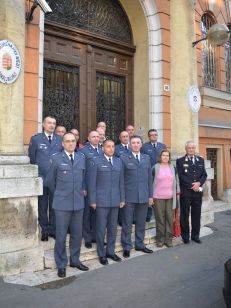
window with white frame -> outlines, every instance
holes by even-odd
[[[204,40],[203,42],[202,40],[202,80],[203,86],[212,87],[212,88],[216,88],[217,82],[216,78],[217,70],[216,65],[217,67],[216,54],[216,48],[209,43],[208,40]],[[208,31],[210,27],[214,24],[215,24],[215,19],[210,13],[206,13],[202,15],[201,23],[201,27],[202,37],[206,37]]]

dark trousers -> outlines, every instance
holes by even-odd
[[[44,186],[43,189],[43,195],[39,196],[38,197],[38,220],[42,230],[42,234],[47,233],[51,234],[55,234],[55,214],[53,208],[52,210],[53,195],[49,189],[49,188]],[[49,215],[48,213],[49,210]]]
[[[85,205],[83,217],[83,237],[85,241],[85,242],[89,242],[96,241],[96,210],[90,207],[87,196],[85,199]]]
[[[112,208],[101,207],[97,207],[96,210],[96,234],[97,252],[99,257],[103,257],[107,254],[112,255],[115,253],[115,246],[117,230],[117,226],[118,214],[119,208],[112,207]],[[106,232],[107,232],[107,243],[106,250],[105,252],[104,244],[104,240]]]
[[[121,239],[122,245],[124,250],[129,250],[129,252],[132,248],[132,244],[131,237],[133,218],[135,214],[135,247],[141,249],[145,247],[144,243],[145,229],[145,223],[147,215],[148,205],[147,203],[142,204],[138,203],[126,203],[125,207],[123,209],[123,215],[122,228]]]
[[[82,236],[82,228],[83,214],[83,210],[73,211],[65,211],[55,210],[56,224],[57,228],[56,229],[56,236],[54,252],[55,261],[58,268],[66,268],[68,261],[66,250],[66,239],[68,227],[70,231],[70,241],[69,245],[70,249],[70,259],[72,264],[77,265],[80,263],[79,257],[80,257],[81,242]]]
[[[202,204],[202,194],[198,192],[191,192],[193,193],[189,196],[185,196],[183,193],[180,197],[180,219],[181,231],[181,235],[184,240],[188,240],[190,235],[189,220],[189,216],[190,210],[191,208],[191,238],[194,239],[199,239],[200,231],[201,206]]]

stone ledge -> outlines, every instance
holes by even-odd
[[[30,161],[28,156],[16,155],[0,155],[0,165],[16,165],[29,164]]]
[[[30,249],[26,249],[14,252],[7,253],[3,254],[0,254],[0,276],[6,276],[11,275],[18,274],[22,272],[36,271],[40,271],[44,269],[43,256],[44,253],[42,248],[37,247],[36,248]]]
[[[25,197],[42,195],[43,190],[42,185],[42,179],[38,177],[34,177],[36,178],[24,178],[4,179],[0,179],[0,198],[8,198]]]
[[[37,165],[28,165],[30,164],[22,165],[1,165],[0,163],[0,179],[3,178],[5,179],[10,178],[12,179],[17,178],[33,178],[38,177],[38,169]]]

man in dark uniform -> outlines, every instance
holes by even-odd
[[[96,242],[95,233],[95,211],[94,209],[90,207],[89,203],[88,194],[85,199],[85,204],[83,222],[83,237],[85,241],[85,247],[90,249],[91,247],[92,249],[92,242]],[[89,181],[88,179],[89,175],[88,168],[89,170],[89,164],[90,160],[97,156],[102,155],[103,153],[102,148],[99,144],[99,133],[96,131],[91,131],[88,136],[88,142],[84,147],[79,150],[81,152],[85,155],[86,161],[86,181],[87,185]],[[88,186],[87,189],[88,191]]]
[[[177,159],[176,163],[179,179],[181,192],[180,199],[180,217],[181,233],[184,244],[189,244],[190,233],[189,224],[189,213],[191,208],[191,240],[192,240],[200,245],[201,241],[199,237],[200,233],[200,228],[201,210],[203,190],[202,186],[206,180],[207,176],[204,164],[204,160],[202,157],[195,155],[196,144],[192,141],[188,141],[185,145],[186,155],[182,157]]]
[[[145,154],[149,155],[151,163],[151,167],[153,167],[157,162],[158,157],[161,150],[166,149],[166,145],[162,143],[157,141],[158,139],[158,133],[156,129],[150,129],[148,132],[148,134],[149,142],[144,143],[141,149],[141,152]],[[146,220],[148,223],[151,219],[152,213],[152,208],[150,207],[149,206]]]
[[[49,167],[49,162],[52,155],[62,151],[62,138],[58,135],[54,134],[56,123],[55,118],[49,116],[44,118],[43,123],[44,133],[39,133],[31,137],[28,153],[30,159],[30,163],[38,165],[38,172],[39,176],[43,178],[43,195],[38,197],[38,220],[41,227],[41,234],[42,232],[41,241],[48,241],[48,236],[55,237],[55,219],[54,212],[52,209],[52,195],[48,187],[47,188],[46,178]],[[49,210],[49,218],[48,215],[48,208]]]
[[[66,239],[68,227],[70,231],[70,266],[75,267],[82,271],[86,271],[89,269],[79,261],[82,235],[82,226],[84,206],[84,195],[86,195],[85,184],[85,174],[86,164],[84,155],[79,152],[75,152],[76,142],[75,136],[71,133],[66,133],[63,137],[63,143],[64,151],[52,156],[50,168],[48,172],[47,179],[48,186],[54,195],[52,208],[55,210],[56,224],[56,238],[54,252],[55,259],[58,270],[58,277],[66,277],[66,267],[68,262],[66,250]]]
[[[121,261],[121,258],[115,254],[115,247],[117,228],[118,210],[123,207],[125,203],[124,186],[124,179],[122,163],[120,159],[114,156],[115,145],[112,140],[105,140],[103,146],[104,155],[94,158],[90,163],[90,172],[88,189],[90,204],[96,211],[96,235],[97,251],[100,263],[104,265],[108,264],[107,258],[111,258],[113,261],[117,262]],[[104,244],[104,238],[107,230],[107,246],[105,251]]]
[[[140,153],[142,142],[140,136],[132,136],[130,140],[131,151],[131,155],[123,155],[120,157],[123,163],[124,170],[125,192],[125,206],[123,210],[121,240],[124,251],[122,255],[126,258],[130,257],[130,251],[132,248],[131,236],[133,217],[135,213],[135,249],[147,253],[152,253],[153,251],[147,248],[144,243],[145,229],[145,222],[147,214],[148,206],[149,205],[153,204],[153,186],[150,159],[148,155]]]

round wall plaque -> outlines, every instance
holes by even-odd
[[[21,58],[18,50],[15,45],[11,42],[7,40],[0,40],[0,82],[8,84],[15,82],[19,75],[21,68]]]
[[[189,89],[187,95],[187,99],[190,109],[194,112],[198,112],[200,108],[201,104],[201,96],[198,87],[194,85],[191,85]]]

